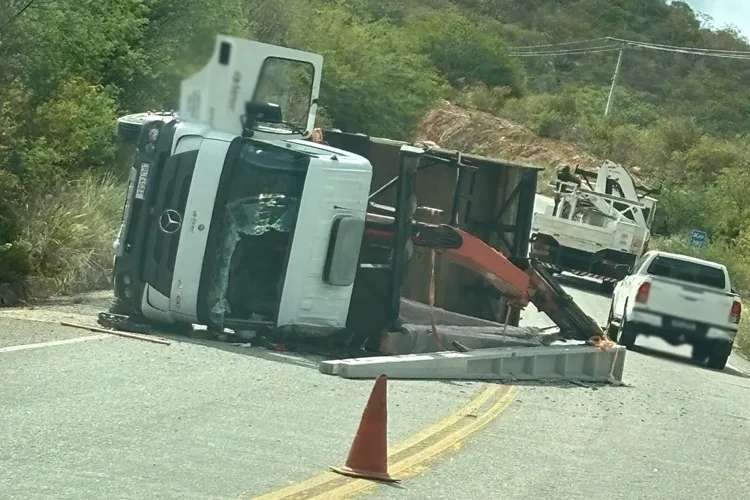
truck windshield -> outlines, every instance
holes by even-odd
[[[309,162],[308,156],[256,141],[237,139],[230,147],[222,173],[209,235],[201,287],[206,293],[203,302],[204,312],[213,325],[222,326],[228,321],[274,320],[277,313],[278,300],[286,270],[286,260],[290,247]]]
[[[724,290],[726,286],[726,280],[724,271],[720,268],[687,261],[664,256],[657,256],[650,265],[647,271],[651,275],[670,278],[707,287]]]

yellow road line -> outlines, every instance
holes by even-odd
[[[422,443],[446,430],[468,416],[473,415],[478,419],[471,424],[448,436],[459,435],[466,428],[470,427],[475,428],[477,422],[484,422],[487,413],[491,413],[497,406],[497,402],[481,415],[474,414],[494,397],[498,396],[505,391],[506,393],[499,401],[504,401],[507,396],[514,388],[509,389],[505,386],[489,385],[482,391],[469,403],[453,414],[401,442],[394,446],[389,448],[389,457],[393,457]],[[338,480],[342,480],[342,476],[331,472],[326,472],[301,482],[255,498],[255,500],[280,500],[294,497],[306,491],[323,487],[328,483],[333,483]],[[407,462],[412,457],[407,457],[400,461],[396,465]],[[339,491],[335,484],[331,484],[331,491]],[[367,486],[367,481],[352,480],[354,484],[362,481]],[[464,438],[458,438],[450,446]],[[437,443],[441,443],[449,438],[445,438]],[[499,414],[502,409],[495,414]]]
[[[410,469],[414,469],[420,465],[458,445],[493,421],[497,416],[509,406],[518,392],[518,387],[512,386],[502,397],[472,423],[460,428],[434,444],[411,455],[390,466],[389,473],[396,478],[403,479]],[[371,481],[356,479],[334,489],[311,498],[310,500],[329,500],[351,498],[359,495],[369,488],[373,488],[378,484]]]
[[[393,447],[389,447],[389,457],[401,452],[425,440],[449,427],[475,411],[487,402],[490,398],[501,390],[502,386],[486,386],[484,390],[469,403],[461,409],[433,425],[399,443]],[[334,480],[341,478],[341,476],[332,472],[326,472],[300,482],[256,498],[254,500],[279,500],[295,496],[304,491],[321,486]]]

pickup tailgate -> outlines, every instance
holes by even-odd
[[[687,329],[697,328],[699,323],[720,326],[728,325],[734,297],[724,291],[668,278],[652,276],[646,279],[651,282],[650,291],[646,306],[651,311],[676,318],[672,320],[675,327]]]

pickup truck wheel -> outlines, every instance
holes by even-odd
[[[630,350],[634,347],[637,335],[633,329],[631,325],[628,324],[625,314],[624,313],[621,321],[620,330],[620,334],[618,343],[623,346]],[[627,311],[627,303],[624,310]]]
[[[703,364],[708,356],[708,350],[704,344],[699,343],[692,347],[691,357],[692,361],[699,364]]]
[[[618,342],[619,329],[613,322],[613,306],[611,306],[608,317],[606,328],[606,332],[610,340],[614,342]]]
[[[728,361],[729,356],[731,353],[731,345],[727,346],[723,344],[714,346],[709,352],[708,359],[707,367],[712,369],[721,370],[725,368]]]

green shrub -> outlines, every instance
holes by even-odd
[[[491,87],[508,87],[515,98],[524,94],[526,89],[526,74],[519,60],[510,56],[504,39],[483,28],[480,24],[473,22],[457,11],[436,11],[411,26],[408,30],[413,33],[422,52],[428,55],[438,70],[453,87],[460,88],[481,83]]]
[[[368,21],[343,8],[331,8],[322,4],[304,27],[304,36],[298,35],[305,49],[321,53],[325,58],[320,99],[334,125],[342,130],[398,139],[408,139],[432,104],[444,95],[445,86],[428,57],[420,53],[404,30],[395,27],[386,20]]]
[[[477,83],[460,90],[456,91],[450,100],[455,104],[462,107],[495,114],[501,109],[512,92],[511,88],[500,86],[490,87],[482,83]]]

